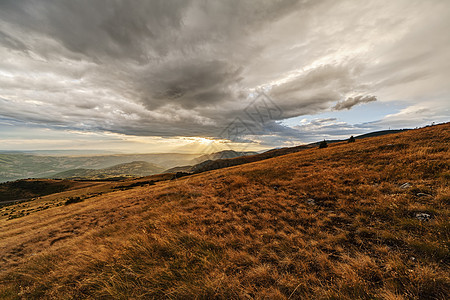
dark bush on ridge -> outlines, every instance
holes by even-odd
[[[327,142],[325,140],[321,142],[320,141],[319,148],[327,148],[328,146]]]

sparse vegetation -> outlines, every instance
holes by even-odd
[[[351,145],[344,142],[331,144],[324,150],[312,149],[249,164],[189,176],[152,185],[137,186],[132,189],[95,195],[77,205],[54,207],[7,222],[0,218],[0,258],[3,263],[0,275],[0,298],[80,298],[230,299],[446,299],[450,292],[449,266],[450,226],[449,149],[450,123],[388,136],[370,138]],[[9,211],[30,209],[16,206],[7,207]]]
[[[67,205],[75,203],[82,202],[84,199],[80,197],[70,197],[65,201],[65,205]]]

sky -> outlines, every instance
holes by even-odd
[[[450,0],[371,1],[281,0],[180,1],[164,0],[145,1],[105,0],[0,0],[0,150],[87,149],[121,152],[209,152],[226,148],[256,150],[296,145],[326,139],[342,138],[378,130],[420,127],[450,120]]]

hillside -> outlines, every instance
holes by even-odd
[[[209,154],[202,155],[192,160],[193,163],[196,164],[209,160],[226,159],[244,156],[252,155],[257,154],[257,152],[251,151],[241,151],[227,150],[223,150],[225,151],[221,151]]]
[[[308,144],[292,147],[279,148],[266,151],[262,153],[226,151],[218,152],[211,155],[204,155],[193,160],[196,164],[192,165],[180,166],[168,169],[164,173],[174,173],[179,172],[194,173],[198,173],[234,166],[240,165],[263,160],[296,152],[307,149],[313,148],[318,146],[320,142],[316,142]],[[354,137],[357,139],[362,139],[370,137],[374,137],[397,133],[409,130],[407,129],[403,129],[401,130],[387,130],[368,133]],[[331,141],[326,141],[328,143],[344,142],[348,140],[333,140]]]
[[[254,152],[239,152],[231,150],[227,150],[204,155],[194,154],[172,153],[133,154],[85,155],[67,155],[67,153],[75,153],[77,152],[59,151],[47,151],[13,152],[0,151],[0,183],[19,179],[32,178],[52,178],[56,174],[63,173],[60,177],[66,178],[85,177],[90,177],[84,173],[91,169],[103,169],[120,164],[129,163],[136,161],[143,161],[160,166],[164,169],[166,173],[179,172],[191,172],[192,169],[197,170],[197,165],[207,160],[214,161],[220,159],[229,159],[248,155],[257,154]],[[384,131],[382,132],[370,133],[361,137],[383,134],[388,134],[396,131]],[[220,165],[227,165],[227,162],[223,163]],[[82,150],[77,153],[83,153]]]
[[[164,168],[161,167],[154,164],[143,161],[135,161],[128,163],[120,164],[106,168],[102,169],[75,169],[62,172],[56,174],[52,176],[53,178],[68,179],[88,179],[92,180],[105,179],[119,177],[138,177],[147,176],[163,172]]]
[[[264,160],[271,158],[301,151],[301,150],[310,149],[317,146],[314,144],[309,144],[293,147],[288,147],[270,150],[259,154],[249,154],[241,156],[230,158],[226,158],[212,159],[206,160],[192,166],[184,166],[172,168],[166,171],[167,173],[174,172],[200,173],[212,170],[220,169]]]
[[[267,159],[164,181],[143,178],[116,183],[103,191],[71,191],[45,196],[33,201],[0,209],[0,298],[13,299],[27,298],[120,299],[134,298],[180,299],[445,299],[450,293],[449,265],[450,227],[450,167],[449,163],[450,127],[448,123],[401,133],[358,140],[354,143],[335,143],[324,149],[311,148],[271,158],[280,149],[268,154]],[[49,208],[8,220],[12,210],[29,210],[28,206],[40,204]],[[69,197],[79,197],[76,203],[64,205]]]
[[[385,135],[390,134],[405,132],[411,129],[399,129],[397,130],[385,130],[372,132],[360,135],[355,137],[357,139],[359,139],[371,137],[376,137]]]
[[[188,172],[190,173],[201,165],[202,165],[206,162],[209,162],[222,159],[231,159],[239,157],[248,156],[257,154],[257,152],[249,151],[240,151],[242,152],[231,150],[226,150],[208,154],[202,155],[193,159],[191,162],[191,165],[179,166],[171,168],[165,171],[165,173]]]

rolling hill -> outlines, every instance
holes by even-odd
[[[149,299],[446,299],[450,292],[449,266],[450,260],[450,154],[450,123],[394,134],[357,140],[353,143],[334,143],[323,149],[312,147],[278,156],[234,166],[195,174],[172,180],[173,176],[166,174],[158,180],[152,177],[108,183],[108,188],[97,186],[51,194],[25,203],[0,208],[0,298],[13,299],[27,298],[112,299],[144,298]]]
[[[251,151],[240,151],[228,150],[224,150],[222,151],[221,151],[209,154],[202,155],[193,159],[192,161],[194,165],[195,164],[201,163],[208,160],[229,159],[232,158],[245,156],[257,154],[257,152]]]
[[[180,165],[188,164],[200,154],[165,153],[135,154],[96,155],[83,155],[73,156],[61,155],[57,156],[53,155],[39,155],[23,153],[0,153],[0,182],[17,180],[27,178],[49,178],[57,173],[75,169],[100,169],[107,168],[119,164],[130,163],[134,161],[143,161],[157,165],[166,169]]]
[[[198,154],[168,153],[130,154],[86,155],[84,151],[68,151],[34,151],[28,152],[0,151],[0,182],[13,181],[18,179],[33,178],[52,178],[55,174],[70,171],[66,173],[68,177],[77,176],[92,169],[102,169],[111,167],[119,164],[130,163],[134,161],[143,161],[163,167],[166,173],[177,172],[192,172],[192,170],[198,170],[200,166],[195,166],[208,160],[213,161],[220,159],[231,159],[235,157],[239,157],[257,154],[254,152],[240,152],[229,150],[203,155]],[[379,132],[370,133],[356,138],[361,138],[388,134],[398,132],[393,130],[388,130]],[[229,162],[221,162],[221,165],[227,166]],[[68,154],[78,153],[84,155],[68,155]],[[72,171],[75,169],[89,169],[87,170]],[[209,167],[205,168],[201,165],[204,170],[210,169],[211,163]],[[233,161],[230,165],[234,164],[238,161]],[[91,149],[90,153],[95,153]]]
[[[195,169],[199,166],[204,164],[205,162],[209,162],[222,159],[230,159],[240,157],[254,155],[258,152],[248,151],[244,152],[240,152],[232,150],[225,150],[223,151],[217,152],[209,154],[202,155],[196,158],[191,161],[191,165],[180,166],[174,167],[164,171],[164,173],[169,173],[184,172],[193,173]]]
[[[120,164],[110,167],[102,169],[74,169],[58,173],[52,176],[52,178],[67,179],[77,179],[81,180],[85,179],[94,180],[99,180],[112,178],[139,177],[147,176],[163,172],[164,168],[161,167],[154,164],[143,161],[136,161],[128,163]]]
[[[203,156],[203,158],[210,158],[212,159],[201,160],[201,162],[194,165],[181,166],[168,169],[164,173],[174,173],[179,172],[192,173],[200,173],[212,170],[220,169],[259,161],[263,160],[292,153],[299,152],[299,151],[316,147],[316,143],[312,144],[304,145],[293,147],[288,147],[275,149],[264,152],[259,154],[255,154],[249,153],[245,155],[232,157],[233,158],[216,158],[221,157],[220,155],[211,157]]]
[[[303,150],[317,147],[320,142],[316,142],[308,144],[292,147],[279,148],[266,151],[262,153],[226,151],[218,152],[211,155],[205,155],[193,160],[196,164],[192,165],[180,166],[171,168],[165,171],[165,173],[174,173],[178,172],[189,173],[198,173],[234,166],[250,163],[288,154],[298,152]],[[354,137],[357,139],[362,139],[370,137],[375,137],[407,131],[409,129],[404,129],[400,130],[387,130],[368,133]],[[344,142],[348,140],[334,140],[326,142],[331,143]]]

